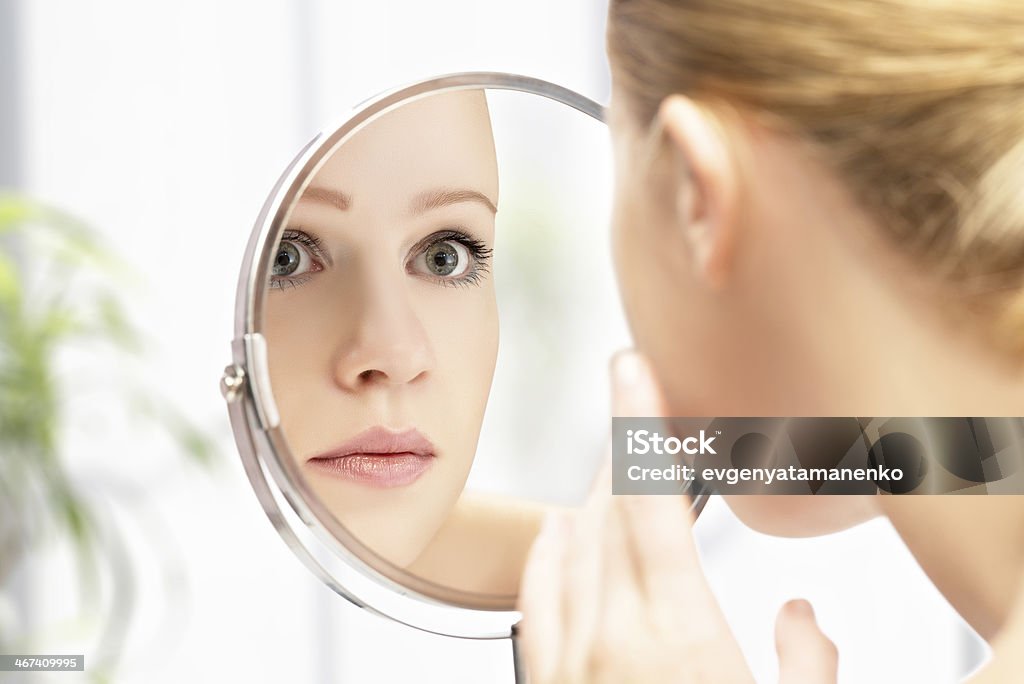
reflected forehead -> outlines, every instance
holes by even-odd
[[[300,204],[312,203],[342,211],[396,210],[415,215],[445,206],[476,203],[492,213],[496,212],[498,189],[498,170],[489,113],[482,93],[445,93],[406,104],[375,119],[332,152],[299,199]]]

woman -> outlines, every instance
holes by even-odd
[[[832,416],[1021,415],[1024,402],[1024,12],[1007,0],[916,2],[911,0],[817,1],[612,0],[607,31],[613,83],[610,123],[616,147],[616,192],[613,237],[622,296],[641,358],[621,358],[617,415]],[[536,682],[647,681],[747,681],[751,678],[700,573],[680,503],[662,496],[608,501],[599,494],[578,520],[553,520],[534,549],[523,581],[524,641]],[[772,497],[729,498],[729,505],[747,525],[771,534],[816,536],[886,514],[939,589],[984,638],[1000,631],[1024,565],[1024,502],[1021,497]],[[803,602],[783,609],[777,634],[783,680],[816,682],[835,676],[835,655]]]
[[[392,564],[448,586],[502,594],[518,581],[518,568],[495,567],[484,553],[494,545],[474,527],[475,512],[486,504],[461,495],[473,460],[494,371],[498,345],[498,314],[490,269],[498,191],[497,164],[488,108],[482,90],[436,95],[407,104],[370,122],[326,161],[296,203],[279,244],[268,285],[266,324],[271,381],[285,437],[312,489],[343,525],[368,547]],[[452,537],[475,539],[481,562],[453,568],[445,544]],[[524,538],[517,553],[524,556],[530,537]]]

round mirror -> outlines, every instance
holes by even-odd
[[[281,177],[253,231],[239,283],[233,364],[226,369],[223,387],[247,472],[271,519],[295,551],[334,589],[358,604],[422,629],[460,636],[509,637],[524,559],[547,509],[581,504],[605,452],[609,423],[608,358],[630,342],[616,292],[608,235],[612,174],[610,143],[599,104],[537,79],[500,74],[461,74],[433,79],[380,96],[310,143]]]

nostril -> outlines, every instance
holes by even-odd
[[[359,375],[360,380],[364,381],[370,381],[373,377],[376,371],[372,369],[362,371]]]

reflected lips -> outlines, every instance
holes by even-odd
[[[321,471],[367,485],[384,488],[405,486],[415,481],[432,465],[435,458],[434,447],[430,441],[415,429],[398,432],[382,427],[372,427],[337,447],[309,459],[308,463]]]

